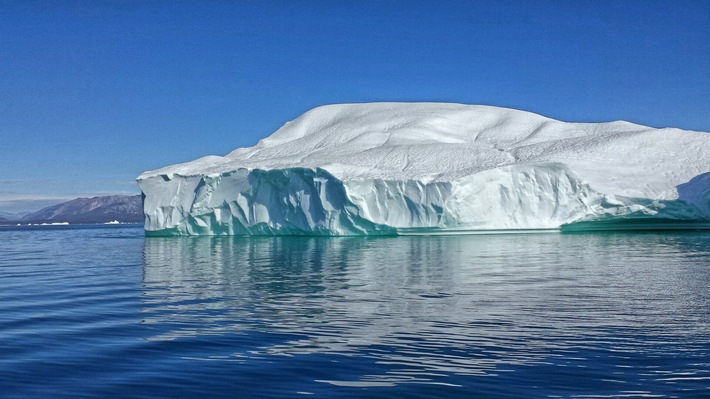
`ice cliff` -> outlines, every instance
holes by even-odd
[[[211,156],[141,174],[137,179],[144,196],[145,229],[148,235],[337,235],[470,233],[500,230],[551,229],[697,228],[710,226],[710,133],[652,128],[621,121],[605,123],[565,123],[528,112],[488,106],[432,103],[372,103],[323,106],[309,111],[250,148],[239,148],[225,156]]]

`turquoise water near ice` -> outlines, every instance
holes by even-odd
[[[542,234],[368,238],[212,237],[145,238],[140,226],[71,226],[0,227],[0,398],[66,398],[89,397],[156,398],[542,398],[657,397],[708,398],[710,392],[710,232]]]

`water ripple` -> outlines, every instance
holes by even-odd
[[[535,235],[457,237],[355,238],[142,238],[139,229],[4,231],[0,246],[0,383],[7,397],[233,397],[236,391],[247,397],[567,397],[706,397],[710,383],[710,233]]]

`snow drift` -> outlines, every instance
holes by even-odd
[[[225,156],[210,156],[144,173],[136,179],[144,195],[145,228],[148,235],[310,235],[437,234],[536,229],[704,228],[710,226],[710,134],[676,129],[657,129],[621,121],[606,123],[566,123],[523,111],[487,106],[428,103],[374,103],[323,106],[309,111],[250,148],[240,148]]]

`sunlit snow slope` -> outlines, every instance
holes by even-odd
[[[621,121],[606,123],[565,123],[528,112],[496,107],[438,103],[373,103],[324,106],[311,110],[252,147],[238,149],[225,156],[210,156],[144,173],[137,178],[144,197],[145,229],[150,235],[194,235],[198,234],[267,235],[291,234],[320,235],[426,234],[560,228],[570,230],[648,228],[701,228],[710,226],[710,133],[652,128]]]

